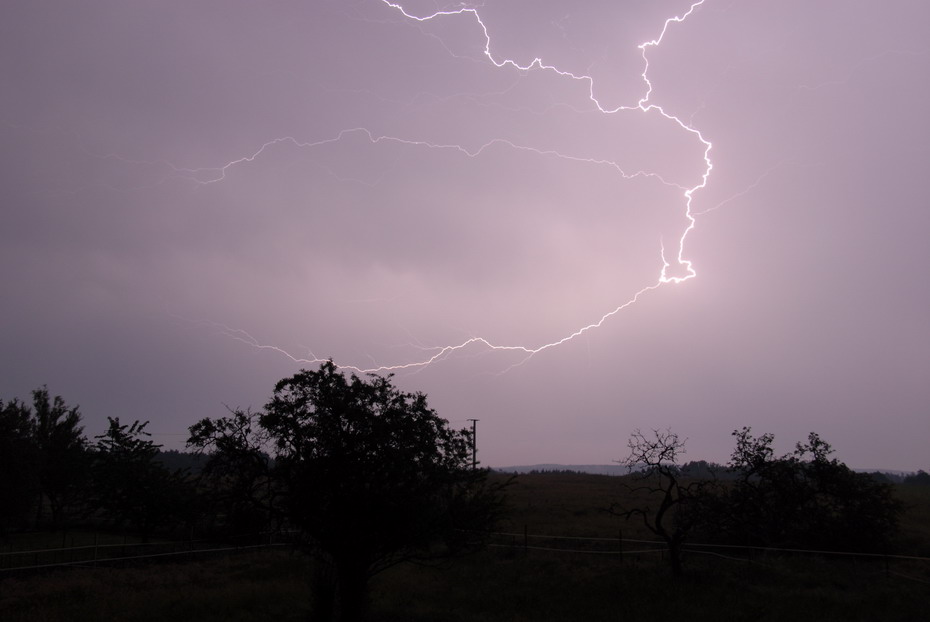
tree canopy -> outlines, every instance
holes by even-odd
[[[109,424],[106,433],[96,436],[93,458],[93,490],[96,508],[115,523],[132,525],[146,538],[157,526],[168,523],[171,519],[188,518],[188,513],[193,509],[193,492],[182,470],[170,470],[157,459],[160,447],[148,438],[149,434],[145,429],[149,423],[136,420],[131,424],[121,424],[119,418],[108,418]]]
[[[1,512],[6,526],[23,522],[23,511],[32,507],[36,509],[35,524],[43,522],[43,509],[47,506],[50,511],[52,524],[58,528],[65,525],[68,513],[81,503],[88,476],[89,465],[86,439],[83,434],[80,411],[77,406],[69,407],[61,396],[52,397],[45,386],[32,391],[32,407],[16,399],[4,404],[0,401],[0,466],[4,466],[0,474],[0,495],[8,506]]]
[[[769,433],[754,437],[749,427],[732,432],[737,442],[728,467],[739,477],[729,490],[717,519],[721,533],[741,543],[775,546],[867,551],[882,551],[895,531],[902,506],[894,497],[892,485],[878,481],[868,474],[854,472],[843,463],[832,457],[833,448],[816,433],[809,434],[807,441],[797,443],[794,452],[778,457],[771,446],[775,438]]]
[[[30,409],[17,399],[4,403],[0,400],[0,537],[11,528],[25,523],[27,514],[35,503],[40,493],[39,467],[40,463],[40,452],[33,433],[34,429]]]
[[[470,457],[472,437],[467,430],[454,430],[428,406],[425,394],[399,391],[389,376],[347,377],[330,360],[314,371],[304,370],[275,384],[273,396],[260,414],[237,411],[230,417],[215,420],[205,419],[191,427],[190,445],[214,451],[207,467],[238,474],[240,485],[261,490],[260,502],[282,513],[289,526],[300,531],[304,548],[327,570],[317,583],[317,609],[321,618],[355,619],[360,616],[367,580],[378,572],[404,560],[433,558],[464,550],[480,541],[499,513],[502,501],[498,486],[487,483],[487,471],[472,468]],[[270,489],[259,484],[270,481]]]
[[[781,456],[775,455],[773,434],[753,435],[749,427],[733,431],[736,443],[723,480],[717,478],[718,470],[707,465],[701,465],[708,475],[687,471],[675,463],[684,452],[685,441],[669,430],[656,430],[648,435],[636,430],[629,441],[630,455],[622,462],[632,470],[630,490],[650,493],[637,507],[611,508],[612,512],[628,518],[640,517],[647,528],[667,543],[673,574],[682,574],[682,554],[688,534],[699,533],[702,539],[735,545],[871,552],[887,551],[903,506],[894,497],[892,485],[878,480],[868,474],[855,472],[833,457],[833,448],[816,433],[810,433],[806,442],[797,443],[793,452]]]

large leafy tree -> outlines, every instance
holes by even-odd
[[[467,430],[455,431],[428,406],[425,394],[398,391],[388,376],[346,377],[330,360],[315,371],[304,370],[277,383],[272,399],[258,416],[240,412],[221,420],[206,419],[191,427],[190,445],[214,449],[213,460],[245,460],[244,473],[260,482],[255,470],[264,465],[278,495],[274,504],[301,535],[304,549],[313,555],[320,571],[315,582],[315,615],[320,619],[355,620],[363,617],[367,582],[371,576],[399,562],[451,554],[477,545],[502,508],[500,487],[487,483],[487,471],[471,468],[471,436]],[[272,455],[269,461],[258,459],[264,449]]]

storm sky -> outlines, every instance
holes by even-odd
[[[395,372],[400,388],[426,392],[438,413],[461,428],[477,417],[479,457],[488,466],[543,463],[604,464],[623,458],[633,429],[669,428],[688,439],[686,459],[728,460],[735,427],[774,433],[780,453],[816,430],[850,467],[927,470],[930,433],[930,208],[926,188],[930,158],[930,3],[911,1],[706,0],[689,14],[688,0],[485,1],[451,15],[463,5],[402,0],[402,10],[378,0],[229,1],[8,0],[0,10],[0,399],[25,398],[41,384],[81,408],[89,437],[104,431],[107,416],[149,421],[156,442],[182,449],[188,425],[236,407],[262,408],[276,381],[329,356],[340,366]]]

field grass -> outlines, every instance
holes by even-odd
[[[778,558],[755,560],[753,564],[715,559],[689,559],[687,576],[673,582],[665,566],[657,562],[625,560],[622,564],[615,558],[530,551],[528,555],[493,550],[462,559],[446,567],[398,566],[372,581],[371,617],[374,622],[566,621],[579,620],[592,622],[651,619],[726,620],[913,621],[929,619],[926,584],[885,575],[882,565],[829,561],[813,558]],[[189,621],[252,620],[302,620],[311,612],[307,586],[308,564],[299,556],[277,551],[240,554],[225,558],[182,564],[163,564],[125,568],[76,569],[23,578],[8,578],[0,584],[0,618],[7,622],[121,620],[152,621],[174,619]]]
[[[378,620],[421,622],[486,620],[490,622],[583,620],[590,622],[651,619],[666,620],[678,619],[726,621],[759,620],[915,621],[929,619],[926,584],[884,576],[881,565],[848,564],[812,559],[767,559],[750,564],[714,559],[690,559],[685,578],[672,580],[666,567],[660,563],[624,561],[622,565],[614,558],[533,552],[506,559],[492,552],[469,558],[445,570],[404,567],[375,581],[374,605]]]
[[[520,533],[525,529],[534,534],[585,537],[617,537],[621,529],[624,538],[643,539],[653,539],[653,535],[643,525],[641,521],[626,521],[608,511],[611,505],[634,505],[645,500],[645,493],[633,494],[624,489],[623,484],[627,479],[615,476],[574,473],[543,473],[521,475],[508,487],[509,515],[501,526],[501,531],[510,531]]]
[[[905,510],[902,516],[899,533],[897,539],[897,548],[910,554],[926,557],[930,557],[930,487],[914,485],[897,485],[896,490],[896,495],[904,504]]]
[[[297,620],[306,619],[309,609],[306,578],[307,562],[299,556],[277,551],[234,555],[218,559],[186,563],[159,564],[119,568],[75,568],[26,577],[9,577],[0,582],[0,618],[6,622],[23,621],[69,622],[119,620],[156,621],[171,620],[198,621]]]
[[[692,552],[685,559],[686,576],[674,581],[658,553],[616,555],[523,550],[521,536],[524,529],[533,534],[612,538],[622,526],[625,539],[649,535],[601,510],[622,495],[617,477],[564,474],[521,475],[510,489],[511,517],[503,529],[516,533],[514,548],[495,548],[436,567],[400,565],[379,575],[371,582],[371,619],[375,622],[502,622],[609,621],[655,619],[726,620],[909,621],[930,620],[930,562],[855,558],[839,559],[805,555],[754,554],[751,561],[734,553],[730,558]],[[282,550],[245,553],[184,563],[164,563],[116,568],[77,568],[0,579],[0,621],[112,620],[306,620],[312,606],[308,588],[309,563],[301,557]],[[926,490],[899,488],[899,495],[908,504],[898,545],[901,553],[919,555],[930,543],[930,496]]]

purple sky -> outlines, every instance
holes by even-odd
[[[8,0],[0,5],[0,398],[25,397],[40,384],[82,408],[89,436],[103,432],[106,416],[148,420],[157,441],[179,448],[196,419],[225,415],[224,405],[261,408],[276,382],[318,357],[363,369],[413,365],[395,372],[398,386],[426,392],[437,411],[460,427],[478,417],[479,455],[485,465],[552,463],[601,464],[624,457],[631,430],[670,427],[688,440],[687,459],[727,460],[737,426],[775,434],[779,452],[817,430],[852,467],[913,470],[930,467],[930,244],[930,207],[925,187],[930,156],[930,2],[707,0],[647,51],[649,99],[640,44],[658,39],[668,18],[687,14],[691,2],[645,0],[585,2],[485,1],[474,11],[417,21],[444,7],[431,0],[403,1],[404,12],[377,0],[230,1]],[[599,325],[548,348],[630,302]],[[703,189],[706,145],[713,167]]]

